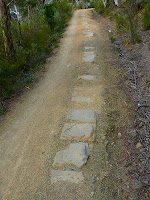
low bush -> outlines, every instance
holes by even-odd
[[[129,22],[126,16],[118,15],[117,14],[115,18],[116,24],[116,30],[120,33],[127,33],[129,30]]]
[[[83,7],[83,2],[81,1],[78,7],[80,9],[84,8]]]
[[[143,26],[144,30],[146,30],[150,29],[150,5],[146,5],[144,9],[143,16],[142,22],[143,20]]]
[[[116,40],[116,38],[113,33],[109,33],[109,38],[113,44]]]
[[[128,14],[122,15],[116,14],[118,15],[113,15],[114,18],[116,22],[116,28],[117,32],[123,37],[127,39],[125,40],[131,41],[133,43],[137,43],[141,42],[141,38],[138,34],[137,32],[137,28],[138,24],[137,25],[135,20],[132,20],[131,16],[127,15]]]
[[[99,14],[103,15],[105,12],[105,10],[104,5],[102,0],[94,0],[90,2],[90,7],[96,8],[95,9]]]
[[[55,9],[56,9],[60,16],[64,24],[66,25],[67,21],[71,18],[72,14],[72,5],[68,3],[70,2],[67,0],[62,0],[60,1],[55,1],[54,4]]]
[[[8,98],[21,87],[25,84],[31,83],[34,79],[33,74],[35,70],[37,65],[41,65],[45,60],[47,55],[53,47],[57,45],[59,39],[67,22],[71,18],[72,12],[72,7],[68,3],[68,1],[62,0],[61,2],[57,2],[53,4],[47,4],[44,10],[40,7],[35,7],[32,11],[31,15],[26,16],[23,21],[20,22],[21,34],[19,38],[19,31],[18,22],[12,19],[11,28],[12,34],[16,55],[16,60],[8,59],[6,53],[5,55],[5,50],[3,38],[3,32],[0,26],[0,114],[4,111],[6,107],[5,107],[3,102]]]

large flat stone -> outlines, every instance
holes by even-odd
[[[59,151],[56,155],[55,159],[54,160],[53,166],[58,165],[70,164],[74,165],[78,167],[81,167],[86,163],[90,153],[90,149],[88,144],[87,143],[83,143],[81,142],[79,143],[71,143],[69,148],[68,148],[65,150]]]
[[[88,24],[88,22],[86,21],[81,22],[84,24]]]
[[[57,170],[52,170],[51,173],[51,182],[52,184],[61,182],[66,181],[71,183],[75,183],[77,184],[83,181],[84,179],[82,172],[67,171]]]
[[[90,98],[86,97],[72,97],[72,101],[79,102],[86,102],[89,103],[94,101]]]
[[[89,110],[77,110],[73,109],[69,111],[68,118],[72,120],[76,120],[81,121],[92,123],[96,123],[96,115],[95,111]]]
[[[77,96],[78,94],[77,90],[76,92],[75,90],[72,94],[72,96]]]
[[[83,32],[83,34],[87,37],[93,37],[94,33],[92,32]]]
[[[86,51],[87,50],[92,50],[96,48],[94,47],[84,47]]]
[[[62,131],[61,138],[61,139],[65,139],[67,138],[81,140],[87,141],[91,141],[95,140],[93,139],[94,137],[96,125],[94,124],[87,124],[89,123],[84,124],[80,124],[70,123],[71,124],[66,123]]]
[[[74,88],[74,90],[80,91],[84,89],[81,88]]]
[[[81,75],[83,76],[79,76],[78,79],[79,81],[79,79],[88,80],[97,80],[98,78],[98,76],[90,75]]]
[[[86,62],[93,62],[96,56],[93,51],[91,52],[84,52],[83,61]]]

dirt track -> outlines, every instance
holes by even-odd
[[[80,10],[75,12],[73,17],[61,41],[59,52],[46,62],[47,71],[43,79],[31,90],[22,96],[15,106],[13,110],[9,112],[4,121],[0,125],[0,199],[5,200],[27,200],[36,199],[47,200],[60,199],[65,200],[73,199],[83,200],[92,199],[99,199],[98,182],[93,187],[92,178],[96,174],[100,173],[99,177],[95,177],[97,181],[107,173],[106,165],[107,162],[105,150],[105,144],[96,147],[96,144],[87,165],[82,168],[85,179],[81,185],[75,186],[67,185],[59,184],[55,186],[51,185],[51,171],[54,158],[56,153],[65,147],[69,142],[60,140],[60,135],[70,109],[86,109],[95,110],[98,117],[101,112],[101,107],[103,100],[100,94],[102,92],[103,82],[100,71],[101,66],[106,59],[109,58],[109,42],[105,32],[100,27],[92,18],[91,10]],[[87,103],[86,105],[82,103],[76,103],[71,101],[73,92],[76,87],[84,88],[80,95],[94,98],[94,103]],[[87,63],[83,62],[83,53],[86,47],[95,47],[95,61],[91,63]],[[85,75],[99,75],[99,79],[96,84],[86,83],[77,80],[78,76]],[[89,40],[83,33],[85,32],[82,15],[84,14],[90,29],[94,34]],[[96,157],[103,157],[104,165]],[[101,132],[98,125],[97,133]],[[88,90],[89,86],[92,89]]]

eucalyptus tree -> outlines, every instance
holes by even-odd
[[[13,58],[17,57],[15,55],[15,51],[12,38],[11,29],[11,17],[10,13],[9,4],[6,3],[9,3],[5,0],[0,0],[0,13],[1,25],[3,33],[3,37],[4,45],[7,58],[8,57]]]

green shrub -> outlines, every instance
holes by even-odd
[[[136,33],[134,36],[135,43],[140,43],[141,41],[141,37]]]
[[[46,20],[51,28],[53,32],[55,25],[55,18],[54,20],[55,9],[54,5],[50,3],[51,4],[47,4],[45,7],[44,15],[45,13]]]
[[[125,33],[129,31],[129,22],[126,16],[118,15],[115,17],[116,25],[116,27],[117,31],[121,33]]]
[[[71,18],[72,14],[72,5],[68,3],[70,2],[67,0],[62,0],[57,2],[55,0],[54,5],[54,6],[57,11],[58,13],[59,11],[59,14],[65,25],[70,18]]]
[[[0,100],[3,100],[9,97],[14,91],[14,86],[16,82],[17,78],[19,75],[18,70],[18,66],[7,60],[1,60],[0,63],[0,98],[1,96]]]
[[[143,16],[142,22],[143,20],[143,26],[144,30],[146,30],[150,29],[150,5],[146,5],[144,9]]]
[[[84,8],[83,7],[83,2],[81,0],[80,3],[78,7],[80,9]]]
[[[109,38],[113,44],[116,40],[116,37],[112,34],[114,33],[109,33]]]
[[[3,31],[0,25],[0,114],[3,113],[6,107],[2,103],[5,99],[9,98],[21,85],[28,84],[34,80],[34,76],[33,74],[35,70],[37,65],[39,65],[44,62],[46,58],[46,54],[50,52],[52,48],[58,44],[58,39],[59,39],[65,25],[70,18],[72,14],[72,6],[68,4],[68,1],[62,0],[61,2],[57,2],[53,4],[46,5],[45,9],[41,9],[41,7],[37,7],[33,8],[30,16],[25,15],[24,21],[21,21],[21,44],[18,40],[19,31],[18,22],[12,19],[12,24],[11,28],[14,46],[15,46],[16,56],[16,61],[12,60],[8,60],[5,54],[5,51],[3,37]]]
[[[92,8],[93,6],[97,12],[102,15],[103,13],[104,15],[105,11],[104,5],[102,0],[92,0],[94,1],[90,2]]]

